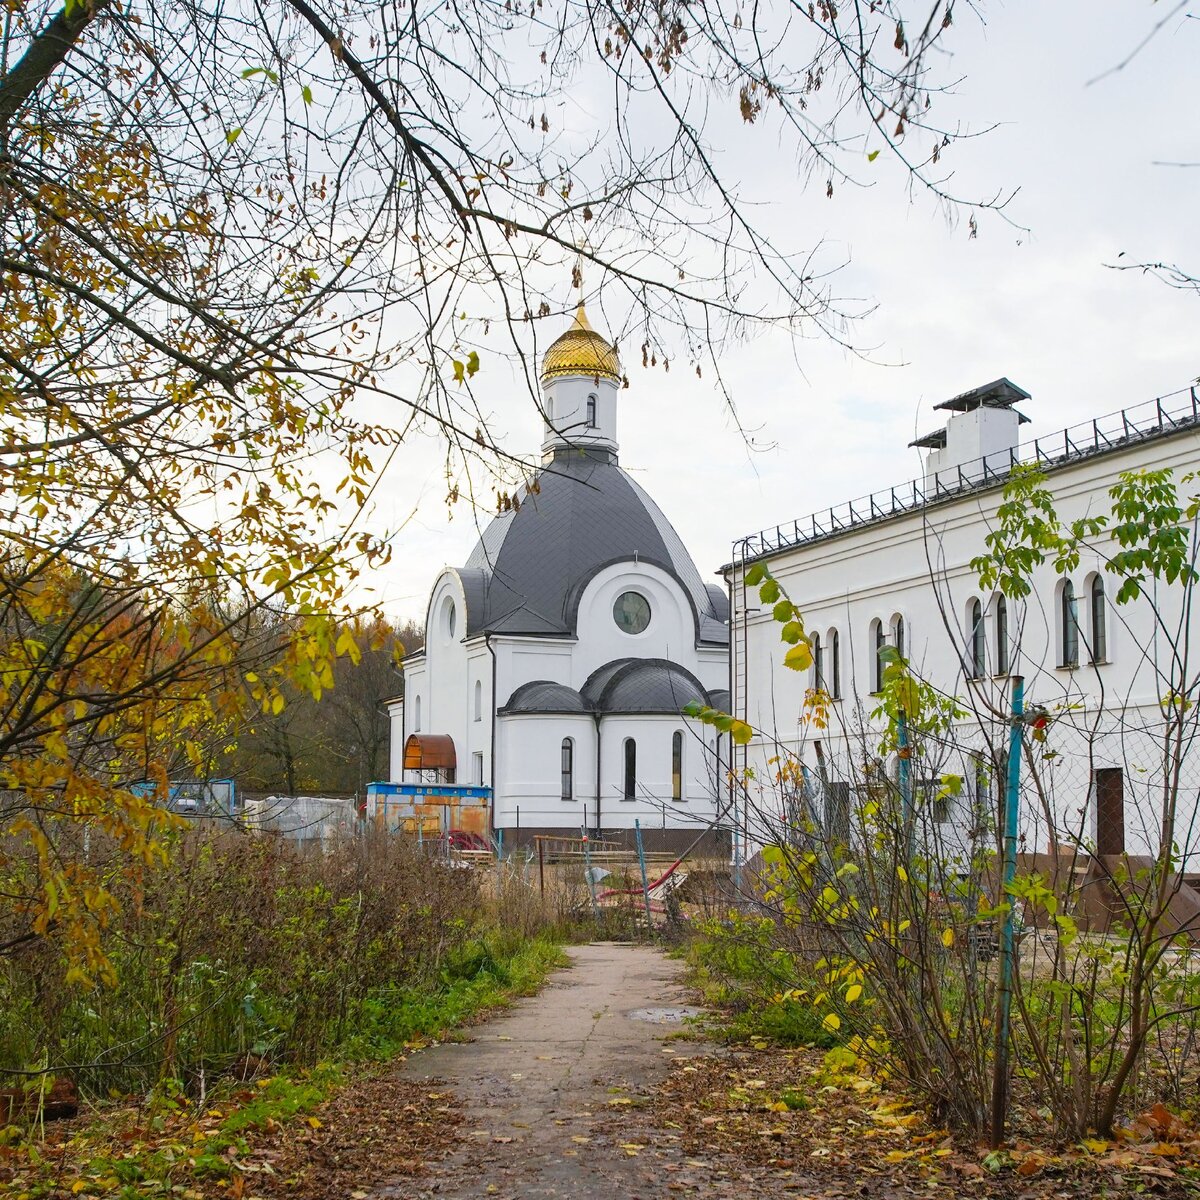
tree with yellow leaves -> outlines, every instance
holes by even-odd
[[[790,139],[800,187],[815,174],[829,196],[885,151],[902,173],[943,194],[939,165],[953,141],[932,123],[929,52],[952,26],[950,0],[770,8],[748,26],[735,6],[514,0],[470,7],[346,6],[322,0],[207,5],[198,0],[11,0],[0,19],[0,787],[0,953],[15,953],[31,939],[58,938],[80,981],[108,972],[101,935],[113,902],[105,871],[160,863],[163,814],[128,785],[147,777],[163,784],[178,760],[201,772],[244,701],[277,712],[286,685],[319,697],[333,682],[337,657],[358,655],[355,636],[337,623],[356,573],[381,563],[388,548],[360,522],[380,467],[403,437],[432,432],[447,444],[447,494],[467,493],[464,463],[502,458],[471,385],[491,349],[517,357],[536,403],[537,318],[564,308],[567,276],[627,308],[646,362],[716,363],[721,343],[769,321],[839,335],[840,320],[811,251],[773,245],[711,155],[701,101],[714,100],[738,120]],[[268,602],[288,614],[287,649],[257,671],[253,613]],[[592,132],[554,128],[560,105],[600,86],[615,108]],[[100,835],[119,847],[119,860],[95,857]]]

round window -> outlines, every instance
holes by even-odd
[[[629,634],[640,634],[648,627],[651,617],[650,603],[640,594],[629,590],[621,594],[615,601],[613,612],[615,622],[622,631]]]
[[[453,599],[448,597],[445,602],[444,607],[444,619],[447,638],[453,639],[456,631],[456,608]]]

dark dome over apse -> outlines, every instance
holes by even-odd
[[[582,591],[598,571],[613,563],[636,560],[661,568],[675,577],[691,600],[699,643],[728,644],[727,597],[717,585],[706,586],[679,536],[650,497],[606,453],[573,449],[556,452],[552,463],[537,476],[538,492],[521,491],[519,507],[494,519],[459,574],[466,594],[468,636],[486,632],[571,635],[576,632],[577,605]]]

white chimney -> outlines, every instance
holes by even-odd
[[[934,406],[950,413],[944,427],[909,444],[927,449],[925,479],[927,495],[933,497],[940,491],[954,491],[963,486],[982,482],[989,478],[1007,474],[1019,448],[1019,426],[1030,419],[1013,407],[1019,401],[1029,399],[1029,394],[1005,377]]]

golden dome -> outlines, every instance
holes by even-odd
[[[615,348],[591,327],[582,304],[580,303],[572,327],[554,341],[547,350],[542,361],[542,381],[565,376],[586,376],[610,379],[620,383],[620,362]]]

